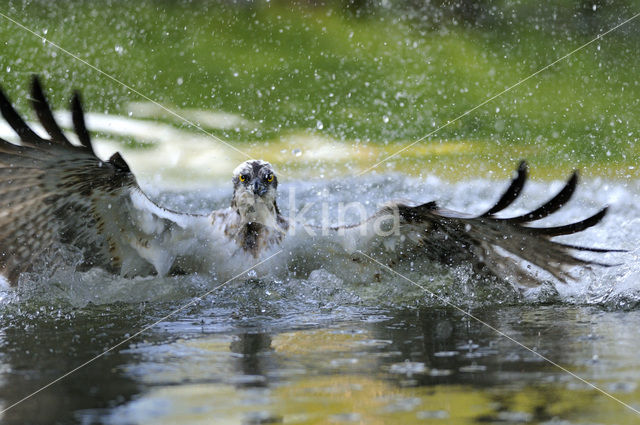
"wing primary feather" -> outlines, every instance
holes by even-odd
[[[54,249],[57,243],[74,245],[83,251],[81,268],[99,266],[109,271],[135,275],[144,275],[160,271],[156,259],[157,246],[164,250],[167,238],[180,231],[192,238],[193,232],[187,215],[160,208],[142,193],[125,160],[117,153],[105,162],[95,155],[83,113],[80,97],[77,93],[71,98],[72,125],[82,146],[72,145],[56,121],[38,78],[34,77],[31,86],[32,106],[48,135],[40,138],[27,124],[11,104],[5,93],[0,90],[0,112],[21,139],[22,144],[13,144],[0,138],[0,271],[14,286],[21,272],[35,270],[35,264],[42,264],[41,255]],[[147,244],[158,244],[150,248]]]
[[[608,207],[605,207],[597,213],[586,219],[575,223],[560,226],[543,228],[529,227],[522,227],[532,234],[543,235],[549,237],[572,234],[580,232],[595,225],[600,222],[607,213]]]
[[[47,132],[51,137],[51,141],[65,145],[71,145],[54,118],[49,105],[44,94],[42,87],[37,76],[34,75],[32,79],[31,90],[32,99],[31,100],[32,106],[37,115],[39,120]]]
[[[496,213],[501,211],[510,205],[520,194],[523,188],[527,178],[527,163],[523,159],[518,166],[516,176],[512,181],[510,185],[495,205],[479,217],[488,217],[493,215]]]
[[[0,89],[0,112],[4,118],[20,138],[23,143],[28,145],[37,146],[44,144],[49,144],[49,142],[39,136],[30,128],[13,107],[2,89]]]
[[[91,141],[90,134],[86,126],[80,95],[77,91],[73,95],[71,102],[72,119],[75,132],[77,135],[82,145],[89,149],[91,153],[95,155],[93,147]]]
[[[561,191],[550,200],[535,210],[523,215],[506,219],[504,219],[514,223],[525,223],[539,220],[548,216],[559,210],[561,208],[570,200],[576,188],[578,179],[578,175],[577,171],[574,171]]]
[[[600,253],[608,253],[612,252],[619,253],[623,253],[628,252],[628,250],[622,249],[601,248],[587,247],[557,242],[554,243],[558,243],[557,244],[569,249],[589,252]]]

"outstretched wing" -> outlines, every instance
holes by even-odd
[[[606,207],[595,214],[579,222],[553,227],[532,227],[531,223],[546,217],[563,207],[575,191],[578,179],[577,172],[573,173],[561,191],[547,202],[529,213],[509,218],[500,218],[495,215],[512,204],[522,191],[527,178],[527,163],[522,161],[510,185],[493,207],[481,215],[475,216],[441,208],[434,202],[413,206],[395,202],[381,210],[365,223],[349,228],[335,229],[344,232],[344,239],[351,248],[367,249],[382,244],[396,255],[412,255],[452,265],[467,261],[491,274],[521,286],[537,286],[541,281],[527,269],[527,262],[549,273],[561,282],[571,279],[570,268],[574,266],[609,265],[596,261],[582,259],[576,256],[576,252],[585,251],[600,253],[616,251],[612,250],[571,245],[551,240],[556,236],[578,233],[599,223],[608,211]],[[375,225],[376,220],[387,225]],[[367,236],[362,238],[358,234]]]
[[[51,249],[59,242],[72,244],[82,249],[86,267],[101,266],[116,272],[136,275],[167,271],[170,266],[173,254],[158,249],[158,242],[175,236],[175,230],[187,228],[192,216],[172,212],[158,207],[142,193],[126,163],[117,152],[107,161],[103,161],[95,155],[85,123],[80,100],[77,93],[72,97],[71,106],[73,126],[81,146],[72,145],[55,120],[38,80],[35,76],[32,83],[31,104],[42,126],[48,134],[48,138],[41,137],[31,129],[15,110],[4,93],[0,89],[0,113],[20,138],[20,146],[0,139],[0,272],[14,285],[20,273],[29,269],[42,253]]]

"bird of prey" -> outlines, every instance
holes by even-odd
[[[435,202],[422,203],[390,202],[359,224],[316,228],[281,215],[277,202],[278,179],[273,167],[265,161],[248,160],[233,170],[233,196],[229,207],[203,215],[176,212],[157,205],[143,193],[129,167],[118,152],[106,161],[96,157],[84,118],[79,95],[75,92],[71,101],[72,122],[79,144],[72,144],[55,120],[38,79],[33,77],[30,103],[48,136],[43,137],[33,131],[13,107],[6,95],[0,89],[0,112],[20,139],[19,145],[0,139],[0,272],[11,285],[16,285],[22,272],[30,270],[51,252],[66,244],[82,250],[82,269],[98,267],[126,277],[194,273],[211,273],[222,278],[233,276],[277,253],[281,253],[277,259],[261,265],[260,270],[273,273],[302,272],[316,259],[341,258],[344,264],[363,263],[364,259],[356,256],[359,250],[389,265],[408,259],[413,265],[434,262],[450,266],[466,262],[482,273],[518,286],[539,285],[541,275],[530,273],[531,265],[561,282],[572,278],[571,269],[575,266],[607,265],[577,257],[580,251],[603,253],[611,250],[565,244],[552,240],[555,236],[577,233],[597,224],[606,214],[606,208],[579,222],[553,227],[536,227],[529,225],[559,210],[571,197],[577,185],[577,173],[573,174],[561,191],[545,204],[526,214],[508,218],[496,216],[519,196],[527,177],[526,162],[521,163],[513,180],[496,204],[482,215],[470,215],[442,208]]]

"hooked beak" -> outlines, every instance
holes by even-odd
[[[267,187],[266,186],[263,182],[259,180],[255,180],[253,183],[253,193],[259,196],[263,196],[267,191]]]

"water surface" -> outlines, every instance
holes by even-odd
[[[389,273],[369,284],[341,279],[321,267],[309,274],[276,281],[253,275],[228,283],[170,318],[3,414],[2,423],[162,424],[201,423],[450,423],[637,424],[637,414],[537,356],[534,350],[635,408],[640,408],[640,359],[637,354],[640,289],[638,252],[638,183],[594,179],[581,183],[575,199],[548,223],[580,219],[604,204],[611,204],[611,213],[600,226],[566,240],[571,242],[628,249],[627,254],[611,254],[605,259],[625,264],[608,269],[576,270],[577,281],[564,285],[548,283],[528,293],[471,282],[464,266],[453,270],[434,269],[433,275],[415,276],[426,288],[533,350],[528,350],[509,341],[490,328],[413,285]],[[208,276],[124,279],[98,270],[75,272],[72,262],[45,279],[36,274],[24,276],[22,289],[3,293],[0,344],[0,401],[6,407],[220,284]],[[374,210],[378,200],[402,197],[418,200],[441,199],[443,205],[477,213],[488,207],[507,183],[477,179],[451,184],[434,177],[413,178],[393,173],[346,179],[325,179],[281,185],[281,206],[286,212],[293,192],[301,206],[320,197],[334,202],[359,200]],[[155,193],[160,202],[173,207],[200,212],[227,204],[231,190],[222,184],[220,190]],[[512,208],[513,215],[537,205],[561,187],[562,181],[530,183],[522,200]],[[319,219],[318,210],[309,219]]]

